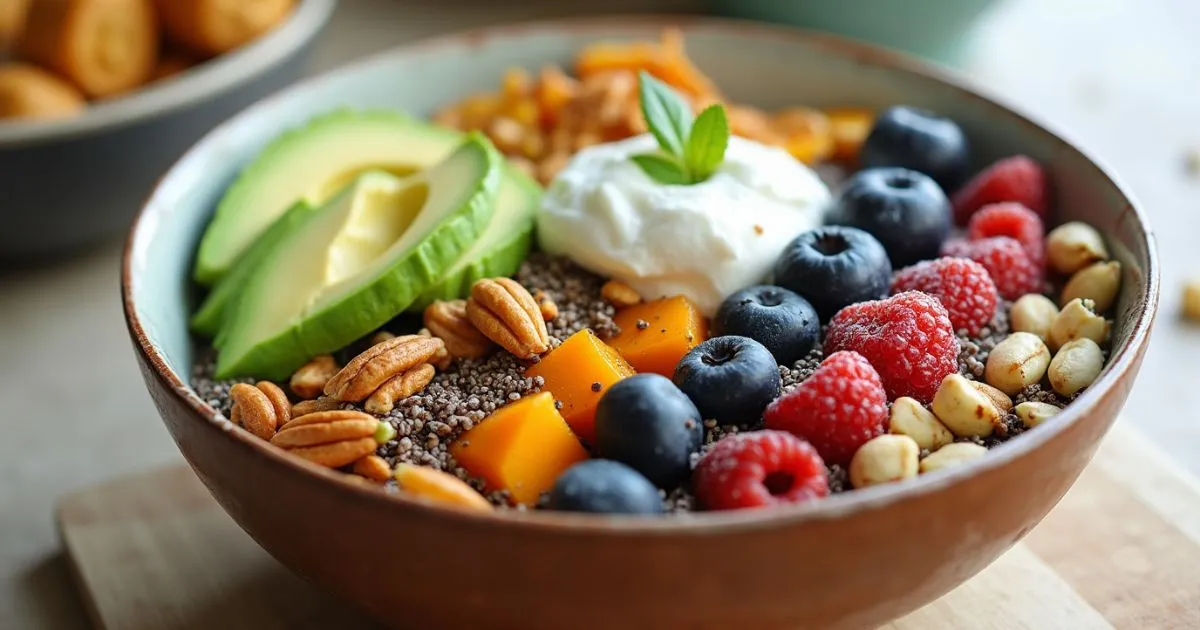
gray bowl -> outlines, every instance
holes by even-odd
[[[288,20],[263,38],[239,50],[210,61],[181,76],[155,84],[126,97],[94,105],[84,115],[61,121],[33,122],[0,122],[0,241],[0,259],[25,261],[73,251],[121,234],[157,179],[181,153],[218,123],[300,77],[315,40],[336,6],[336,0],[302,0]]]

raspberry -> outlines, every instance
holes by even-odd
[[[951,323],[955,330],[965,330],[971,336],[979,335],[981,329],[990,323],[995,314],[998,297],[995,285],[984,267],[970,259],[946,257],[919,263],[901,270],[893,277],[892,294],[908,291],[918,291],[929,294],[938,299],[948,312]]]
[[[1043,284],[1042,269],[1032,261],[1022,246],[1014,239],[1001,236],[972,241],[952,240],[945,243],[941,251],[944,256],[969,258],[980,264],[987,270],[1001,297],[1010,300],[1015,300],[1026,294],[1040,292]]]
[[[844,308],[829,323],[824,349],[827,354],[843,350],[853,350],[864,356],[877,372],[890,399],[908,396],[924,403],[929,403],[945,375],[957,372],[958,342],[946,308],[933,296],[911,290],[882,300],[858,303]]]
[[[710,510],[728,510],[800,503],[829,495],[828,474],[824,462],[812,446],[799,438],[782,431],[763,430],[731,435],[721,439],[698,463],[692,478],[693,490],[701,505]]]
[[[1050,195],[1049,180],[1042,166],[1028,156],[1018,155],[997,161],[974,177],[957,191],[951,198],[956,223],[965,226],[974,212],[987,205],[1003,202],[1019,202],[1034,212],[1043,220],[1047,217]]]
[[[978,211],[971,217],[968,227],[968,240],[980,240],[991,237],[1006,236],[1017,240],[1030,256],[1033,261],[1040,266],[1044,265],[1045,257],[1045,232],[1042,221],[1037,214],[1020,204],[1013,201],[986,206]]]
[[[825,359],[815,372],[795,388],[774,401],[763,414],[766,428],[786,431],[810,442],[827,463],[847,465],[861,445],[884,432],[888,418],[887,397],[879,375],[866,358],[854,352],[835,352]]]

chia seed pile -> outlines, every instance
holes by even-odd
[[[456,360],[448,370],[439,372],[423,391],[401,401],[385,418],[396,430],[395,438],[379,447],[377,454],[393,465],[400,462],[428,466],[454,474],[482,492],[487,492],[481,480],[471,478],[449,453],[449,443],[503,405],[540,391],[543,379],[523,376],[525,365],[508,353],[499,352],[479,360]],[[535,253],[523,264],[515,279],[532,292],[543,290],[555,301],[559,311],[557,318],[547,324],[552,348],[580,329],[591,328],[604,340],[620,331],[612,319],[615,310],[599,296],[605,279],[583,270],[569,260]],[[1009,333],[1008,303],[1001,301],[992,324],[974,338],[960,331],[959,372],[971,380],[982,380],[987,354]],[[253,379],[214,380],[215,353],[207,348],[200,351],[191,382],[201,398],[228,418],[231,405],[228,389],[236,382],[253,382]],[[815,371],[823,358],[820,344],[806,356],[789,366],[779,366],[784,392],[792,390]],[[993,437],[960,439],[992,447],[1024,431],[1024,425],[1011,412]],[[1064,407],[1070,400],[1034,384],[1014,397],[1014,403],[1037,401]],[[661,493],[668,512],[685,513],[694,508],[694,498],[686,487]],[[748,425],[721,426],[707,419],[702,454],[723,436],[757,428]],[[837,465],[829,467],[830,491],[836,493],[851,489],[844,469]],[[401,317],[383,328],[395,334],[412,334],[420,324]],[[497,507],[514,509],[503,491],[484,495]],[[388,481],[384,488],[397,493],[395,482]],[[346,409],[362,409],[347,403]]]

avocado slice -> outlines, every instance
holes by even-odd
[[[443,161],[424,171],[403,178],[384,172],[366,172],[295,227],[257,264],[232,305],[219,334],[216,377],[251,376],[275,380],[283,380],[312,356],[337,350],[386,323],[442,278],[444,270],[475,242],[491,219],[502,173],[502,159],[483,136],[469,133],[466,140]]]
[[[454,300],[469,294],[470,288],[478,279],[513,275],[528,255],[532,245],[535,215],[542,193],[540,186],[525,174],[506,164],[504,178],[501,183],[494,213],[483,234],[456,262],[447,269],[441,281],[423,293],[408,310],[420,310],[437,300]]]
[[[215,336],[221,326],[226,308],[249,279],[253,271],[266,255],[272,251],[278,242],[288,234],[310,214],[318,208],[305,201],[299,201],[294,204],[259,237],[252,244],[238,259],[228,274],[218,281],[191,319],[191,327],[194,332],[210,337]]]
[[[360,112],[341,110],[315,118],[303,127],[287,132],[268,145],[241,173],[219,203],[214,216],[201,241],[193,274],[197,282],[210,287],[231,269],[238,258],[257,238],[299,199],[318,206],[365,170],[379,169],[400,174],[416,172],[437,163],[454,150],[463,137],[460,133],[434,126],[399,113],[384,111]]]

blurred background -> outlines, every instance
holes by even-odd
[[[196,88],[213,92],[211,109],[179,109],[171,126],[139,125],[140,113],[120,102],[100,104],[95,115],[118,121],[128,134],[95,146],[83,141],[91,113],[62,121],[69,134],[45,122],[19,128],[0,119],[0,467],[0,628],[77,628],[86,623],[59,555],[51,509],[63,493],[119,475],[181,460],[144,391],[122,320],[117,280],[122,229],[112,229],[112,215],[122,227],[152,182],[195,137],[254,99],[294,80],[412,40],[475,26],[582,13],[717,13],[821,28],[899,48],[954,67],[991,92],[1065,133],[1108,165],[1128,184],[1152,219],[1163,260],[1163,304],[1153,343],[1124,419],[1142,430],[1183,466],[1200,474],[1200,427],[1191,411],[1200,407],[1200,388],[1195,386],[1200,329],[1178,318],[1182,282],[1200,273],[1194,240],[1200,233],[1200,84],[1200,3],[1187,0],[667,0],[342,0],[310,48],[277,68],[256,70],[234,50],[226,60],[217,52],[231,44],[194,29],[194,16],[182,16],[177,38],[212,46],[217,63],[254,75],[238,90],[217,81]],[[70,113],[123,87],[103,69],[81,67],[60,49],[34,46],[17,54],[51,70],[31,98],[10,66],[0,69],[0,114],[28,106],[25,97]],[[0,0],[0,44],[10,45],[19,2]],[[172,57],[169,47],[154,57],[155,73],[171,75],[193,62]],[[61,182],[66,162],[105,157],[72,184]],[[142,53],[133,47],[111,51],[113,65]],[[56,87],[64,75],[87,88]],[[166,88],[152,96],[172,108]],[[51,146],[63,143],[75,147],[64,154]],[[62,236],[63,247],[40,248]],[[89,3],[31,0],[64,5]]]

